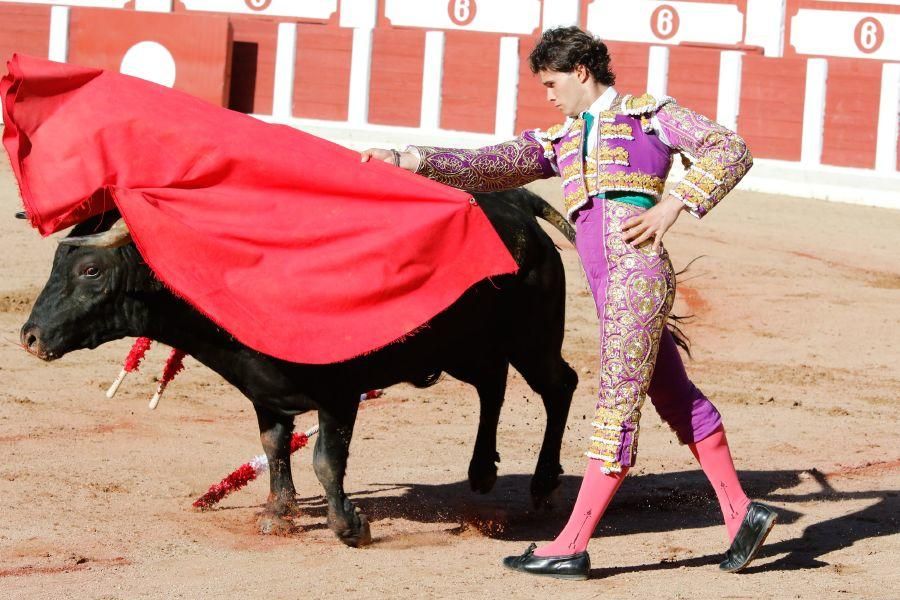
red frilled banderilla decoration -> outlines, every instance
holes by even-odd
[[[268,470],[268,461],[265,454],[261,454],[240,466],[218,483],[211,486],[208,491],[194,502],[192,506],[205,510],[211,508],[225,497],[241,489]],[[107,397],[112,398],[128,373],[137,371],[152,343],[149,338],[141,337],[136,340],[126,358],[121,372],[107,392]],[[183,351],[173,348],[164,368],[157,390],[149,404],[150,409],[156,409],[162,394],[177,374],[184,369],[183,360],[186,355]],[[293,434],[290,445],[291,454],[308,445],[309,439],[318,432],[318,426],[314,426],[305,432]],[[359,397],[361,402],[383,396],[383,390],[372,390]]]

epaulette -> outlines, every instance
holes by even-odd
[[[576,120],[569,118],[565,122],[552,126],[546,131],[535,130],[535,136],[545,141],[554,141],[559,139],[568,132],[571,126]]]
[[[627,95],[623,98],[620,109],[622,114],[634,116],[641,115],[648,115],[656,112],[663,106],[669,103],[675,102],[674,98],[667,96],[658,99],[648,93],[646,93],[638,97]]]

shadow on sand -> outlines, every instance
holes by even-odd
[[[580,484],[580,477],[564,476],[555,503],[556,511],[533,511],[528,495],[529,475],[506,475],[498,478],[494,491],[486,495],[473,494],[466,481],[437,485],[395,483],[373,484],[370,489],[351,494],[356,504],[371,518],[377,536],[377,521],[384,519],[403,519],[426,523],[456,524],[447,533],[460,533],[472,528],[493,539],[527,542],[552,539],[564,524]],[[876,502],[861,510],[809,525],[800,537],[765,545],[758,556],[762,558],[783,555],[768,564],[752,567],[746,571],[812,569],[829,565],[821,557],[865,539],[900,533],[900,490],[842,492],[833,488],[823,474],[816,470],[783,470],[778,471],[743,471],[740,475],[746,491],[752,498],[778,504],[779,524],[795,523],[803,515],[785,506],[798,502],[841,502],[849,500],[872,500]],[[610,507],[595,535],[604,537],[668,531],[685,528],[723,527],[718,505],[701,470],[672,473],[630,476]],[[722,555],[716,554],[632,566],[593,569],[592,578],[617,573],[652,571],[717,564]],[[324,527],[325,507],[322,496],[298,498],[305,514],[322,519],[322,524],[311,528]],[[818,492],[790,494],[790,490],[811,479],[818,484]]]

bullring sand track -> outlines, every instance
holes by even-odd
[[[46,365],[18,347],[18,331],[49,271],[55,245],[12,216],[21,204],[5,158],[0,169],[0,488],[0,598],[373,598],[377,597],[442,598],[883,598],[900,596],[896,559],[900,552],[900,454],[896,414],[900,385],[900,262],[897,258],[900,212],[737,191],[700,223],[685,214],[665,240],[677,269],[703,254],[682,279],[675,312],[697,314],[687,329],[695,348],[690,374],[721,409],[748,493],[780,508],[780,520],[755,565],[744,575],[721,574],[716,565],[727,544],[716,501],[689,453],[646,404],[639,460],[591,542],[592,580],[583,583],[530,578],[501,569],[499,559],[558,532],[577,491],[597,385],[597,316],[573,248],[557,236],[568,274],[568,321],[564,354],[581,376],[563,448],[564,477],[555,513],[531,513],[527,491],[544,423],[541,402],[516,373],[512,374],[499,430],[500,474],[495,490],[484,497],[470,493],[465,475],[475,434],[477,398],[473,389],[448,378],[427,391],[399,385],[361,411],[351,452],[346,488],[372,522],[373,546],[359,550],[343,547],[325,526],[322,491],[312,472],[308,447],[295,455],[294,474],[304,511],[290,537],[263,537],[253,525],[267,492],[267,481],[256,481],[209,513],[192,510],[191,501],[242,462],[261,452],[255,418],[248,400],[192,359],[153,413],[146,409],[167,350],[155,347],[140,373],[129,377],[113,401],[102,394],[118,370],[132,340],[123,340]],[[559,206],[555,181],[535,188]],[[297,417],[298,430],[314,424],[314,414]]]

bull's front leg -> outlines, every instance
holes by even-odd
[[[270,480],[270,492],[264,509],[257,521],[259,531],[264,534],[286,535],[294,530],[294,526],[290,519],[298,513],[295,488],[292,478],[290,462],[290,442],[294,427],[293,417],[280,414],[258,405],[254,405],[256,411],[260,432],[260,438],[268,461]]]
[[[349,449],[358,408],[358,401],[351,402],[337,404],[319,410],[319,434],[315,445],[313,462],[316,475],[325,491],[328,508],[327,519],[328,525],[341,541],[352,548],[371,544],[371,534],[366,516],[357,509],[345,494],[343,486]]]

